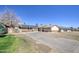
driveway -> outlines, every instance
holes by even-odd
[[[63,37],[63,34],[61,37],[60,34],[55,33],[51,33],[37,32],[29,32],[27,33],[26,34],[26,35],[37,41],[38,44],[42,43],[43,44],[47,45],[53,49],[55,50],[53,51],[60,53],[58,52],[65,53],[72,53],[79,52],[79,41],[72,39]]]

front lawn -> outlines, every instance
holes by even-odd
[[[18,38],[12,35],[8,35],[0,37],[0,53],[3,52],[1,53],[10,52],[15,52],[17,50],[19,43],[20,42]]]

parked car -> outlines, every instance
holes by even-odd
[[[0,36],[8,33],[8,30],[6,26],[2,23],[0,23]]]

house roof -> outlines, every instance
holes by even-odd
[[[36,28],[38,26],[30,25],[21,25],[18,27],[23,28]]]

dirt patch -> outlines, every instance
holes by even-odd
[[[31,38],[27,36],[22,34],[17,34],[19,35],[15,35],[21,39],[21,43],[19,48],[18,48],[16,52],[19,53],[44,53],[53,52],[53,49],[43,44],[36,43],[36,41]]]
[[[43,44],[36,44],[36,47],[35,47],[38,52],[40,53],[44,53],[53,52],[53,49]]]

